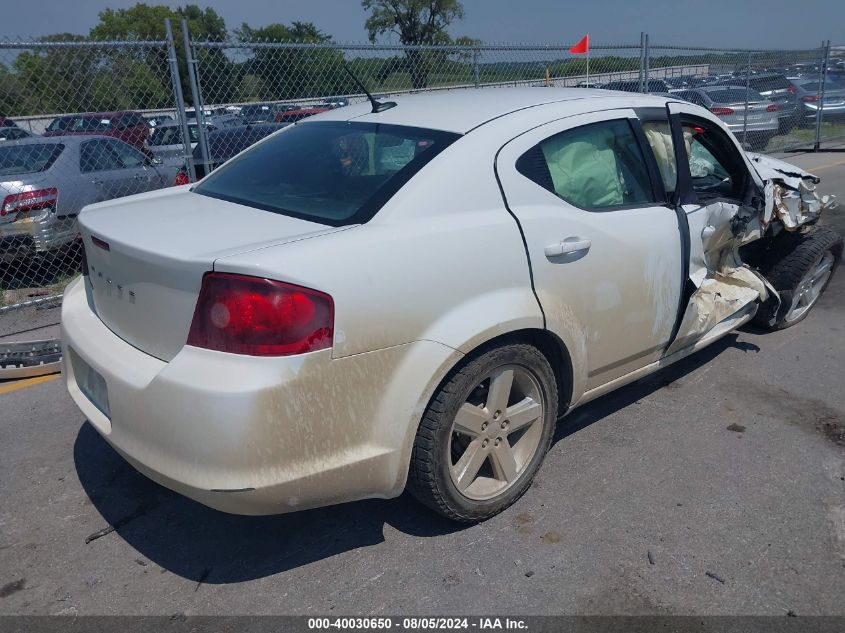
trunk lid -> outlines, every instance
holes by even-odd
[[[179,187],[89,206],[78,217],[89,268],[89,282],[87,288],[94,310],[106,326],[128,343],[157,358],[169,361],[181,350],[186,341],[203,274],[213,269],[214,261],[218,258],[344,230],[351,227],[330,227],[192,193],[187,187]]]

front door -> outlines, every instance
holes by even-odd
[[[568,117],[535,128],[510,141],[499,153],[496,166],[508,206],[517,219],[524,234],[535,289],[545,315],[547,328],[553,331],[581,330],[588,365],[586,389],[592,389],[657,360],[671,339],[678,312],[683,280],[680,232],[676,213],[668,204],[652,154],[643,150],[647,144],[634,110],[620,109]]]

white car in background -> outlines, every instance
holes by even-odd
[[[717,117],[697,106],[667,98],[584,89],[503,89],[418,95],[397,99],[398,104],[355,104],[298,122],[254,145],[196,184],[89,206],[78,218],[88,267],[65,293],[62,316],[65,374],[70,395],[101,435],[137,469],[159,483],[217,509],[242,514],[278,513],[369,497],[394,498],[407,487],[425,504],[458,521],[481,521],[510,505],[528,488],[550,445],[558,416],[700,349],[753,318],[769,328],[787,327],[807,316],[842,255],[842,238],[814,223],[832,200],[815,195],[815,177],[785,163],[745,153]]]

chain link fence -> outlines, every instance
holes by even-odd
[[[365,98],[350,72],[376,96],[436,90],[522,86],[600,88],[669,95],[702,105],[720,117],[749,148],[769,152],[801,147],[813,149],[845,138],[845,51],[838,57],[828,43],[815,49],[768,51],[651,45],[646,34],[628,45],[592,45],[589,55],[572,55],[567,46],[468,45],[464,46],[417,46],[192,40],[184,22],[174,36],[168,21],[165,41],[96,41],[71,36],[64,41],[0,40],[0,345],[37,328],[38,312],[57,306],[65,284],[79,272],[82,258],[75,218],[84,205],[194,181],[272,131],[308,116]]]

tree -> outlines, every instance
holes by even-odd
[[[374,43],[379,36],[389,33],[398,34],[401,44],[408,46],[449,44],[454,42],[446,29],[453,21],[463,19],[464,11],[461,2],[457,0],[362,0],[362,7],[371,13],[365,23],[370,41]],[[429,73],[432,65],[432,55],[418,49],[405,50],[405,65],[411,77],[411,82],[414,89],[421,89],[427,86]]]
[[[248,61],[244,87],[249,86],[252,91],[258,89],[258,94],[249,95],[264,100],[327,96],[349,93],[352,88],[343,69],[343,56],[339,51],[328,48],[302,46],[292,48],[254,47],[252,59]],[[312,23],[295,21],[289,26],[277,23],[254,29],[245,23],[235,33],[246,48],[252,43],[287,43],[320,44],[328,42],[332,39]],[[259,80],[257,87],[251,76]]]
[[[99,23],[90,30],[91,38],[106,40],[165,40],[164,18],[170,18],[174,31],[175,46],[183,94],[187,102],[192,100],[184,49],[180,35],[180,25],[182,18],[186,19],[192,40],[225,41],[228,35],[224,19],[212,8],[201,8],[197,5],[191,4],[173,9],[163,5],[152,5],[137,3],[131,7],[117,10],[107,9],[99,13]],[[219,48],[202,49],[197,50],[199,65],[202,71],[202,86],[203,98],[206,103],[222,102],[230,100],[236,73],[233,65]],[[151,70],[166,89],[170,89],[170,77],[166,51],[157,47],[146,51],[146,58]]]

